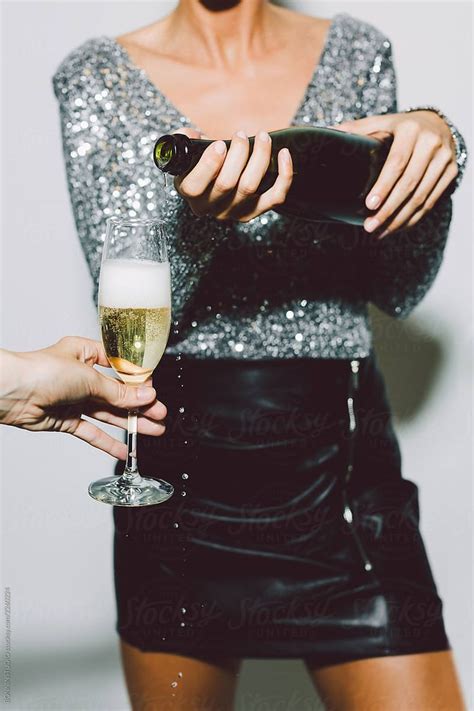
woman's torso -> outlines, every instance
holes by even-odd
[[[114,214],[162,216],[167,228],[172,280],[174,325],[169,342],[169,352],[212,358],[270,358],[281,357],[342,358],[367,357],[372,345],[366,305],[371,298],[371,268],[376,258],[367,259],[367,236],[360,227],[309,222],[270,211],[248,223],[220,222],[211,217],[196,217],[170,183],[164,189],[151,157],[154,141],[162,134],[191,123],[132,60],[119,42],[104,36],[86,43],[68,57],[55,75],[55,89],[63,110],[63,131],[70,189],[79,235],[94,280],[96,296],[106,218]],[[395,87],[389,67],[381,72],[381,62],[389,44],[380,31],[344,13],[333,17],[318,62],[291,125],[329,126],[395,106]],[[396,282],[401,301],[410,299],[400,280]],[[426,273],[420,275],[424,284],[428,281]]]

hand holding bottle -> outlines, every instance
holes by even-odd
[[[329,127],[296,126],[268,133],[262,132],[249,138],[237,131],[232,140],[213,141],[190,129],[161,136],[154,145],[153,158],[157,168],[176,177],[175,186],[198,216],[210,214],[220,219],[232,219],[247,221],[270,209],[288,216],[323,222],[340,222],[362,225],[370,212],[365,203],[365,198],[381,171],[389,150],[388,142],[369,136],[363,136]]]
[[[369,116],[365,118],[340,124],[338,128],[349,132],[367,136],[379,134],[393,135],[393,142],[385,164],[377,180],[366,199],[367,208],[378,211],[365,221],[364,227],[369,233],[383,228],[378,236],[383,237],[397,230],[413,226],[432,208],[457,175],[458,171],[455,152],[449,126],[436,112],[427,110],[409,112]]]
[[[179,194],[186,199],[194,214],[198,216],[211,215],[220,220],[234,219],[243,222],[247,222],[257,216],[284,203],[292,182],[293,170],[291,155],[287,148],[281,149],[278,154],[278,175],[273,185],[262,194],[257,195],[256,191],[269,166],[271,157],[271,138],[268,133],[261,131],[256,137],[254,147],[249,159],[250,150],[248,138],[243,132],[234,133],[229,150],[223,140],[214,141],[204,152],[196,166],[187,173],[175,178],[175,187]],[[188,128],[178,130],[191,138],[207,138],[194,130]]]

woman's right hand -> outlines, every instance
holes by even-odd
[[[194,214],[198,216],[210,215],[219,220],[234,220],[246,222],[284,202],[291,184],[293,175],[293,167],[290,153],[286,147],[278,152],[278,175],[273,186],[261,195],[255,193],[270,163],[271,151],[271,138],[268,133],[262,131],[257,134],[252,153],[249,159],[249,140],[243,132],[236,132],[232,138],[231,144],[228,150],[223,140],[217,140],[207,147],[196,166],[183,176],[177,176],[174,181],[176,189],[181,196],[185,198]],[[193,129],[186,128],[177,130],[191,138],[206,138]]]

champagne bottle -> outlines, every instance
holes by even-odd
[[[317,221],[342,222],[361,225],[371,212],[365,205],[365,199],[380,172],[389,150],[391,140],[382,141],[374,137],[362,136],[332,128],[320,127],[295,127],[271,132],[272,148],[269,167],[257,189],[257,193],[261,194],[273,185],[278,173],[277,155],[281,148],[288,147],[292,158],[294,174],[292,184],[284,204],[274,208],[278,212]],[[183,134],[177,133],[160,137],[154,146],[154,160],[157,167],[164,172],[174,175],[180,175],[189,171],[195,166],[205,149],[213,141],[198,139],[191,139]],[[252,150],[254,142],[254,136],[248,140]],[[226,145],[231,146],[228,139]]]

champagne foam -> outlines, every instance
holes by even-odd
[[[170,307],[170,271],[169,262],[158,263],[145,260],[116,260],[110,259],[103,262],[101,267],[99,291],[99,305],[114,308],[161,308]]]

